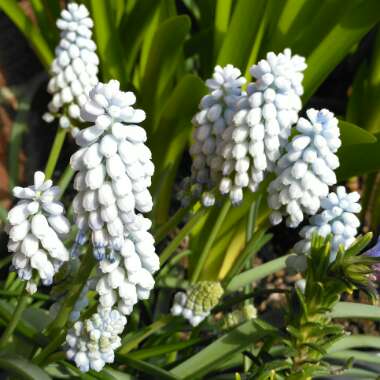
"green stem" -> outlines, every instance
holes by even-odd
[[[180,231],[177,235],[163,251],[160,256],[160,261],[162,267],[178,247],[184,238],[192,229],[199,220],[204,214],[207,210],[203,208],[201,208],[193,215],[187,223]]]
[[[201,252],[195,268],[191,278],[192,282],[196,282],[198,279],[204,266],[207,256],[213,245],[219,231],[224,221],[231,206],[231,202],[228,198],[225,202],[213,227],[211,232]]]
[[[5,297],[11,298],[15,297],[19,297],[23,294],[22,293],[14,291],[1,290],[0,288],[0,296]],[[50,300],[50,297],[44,294],[39,293],[35,293],[35,294],[29,296],[32,298],[38,300],[46,301]]]
[[[182,208],[179,209],[166,223],[159,227],[155,233],[154,232],[154,236],[156,243],[160,242],[173,228],[177,226],[184,217],[194,205],[194,203],[192,203],[186,207]]]
[[[74,170],[72,169],[70,164],[69,163],[62,175],[57,184],[57,185],[60,189],[61,190],[60,197],[62,197],[70,182],[74,174]]]
[[[48,160],[45,170],[45,173],[46,179],[50,179],[52,176],[56,166],[57,161],[59,156],[66,136],[68,128],[58,128],[55,138]]]
[[[7,326],[2,335],[0,339],[0,349],[4,348],[7,344],[17,326],[18,323],[21,317],[23,312],[27,306],[28,304],[29,299],[29,295],[26,291],[26,283],[24,283],[22,293],[19,297],[17,306],[14,312],[13,317]]]
[[[87,251],[84,256],[81,265],[75,278],[67,294],[61,307],[57,317],[50,325],[47,330],[50,336],[52,337],[60,333],[65,326],[72,310],[73,306],[78,298],[94,266],[95,262],[92,252]]]
[[[32,360],[36,364],[42,364],[45,359],[59,347],[61,346],[65,339],[66,335],[66,330],[63,330],[51,340],[49,344]]]

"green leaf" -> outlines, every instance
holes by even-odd
[[[0,9],[4,11],[9,18],[14,22],[19,29],[25,36],[32,46],[45,68],[48,68],[53,59],[53,54],[48,45],[46,41],[43,37],[38,29],[26,15],[21,8],[16,0],[8,0],[4,1],[0,1]]]
[[[145,37],[147,29],[151,26],[153,18],[158,10],[160,3],[158,0],[139,0],[135,5],[129,14],[125,13],[120,26],[120,31],[122,38],[125,42],[125,48],[128,53],[126,57],[126,69],[127,75],[130,75],[136,60],[140,48]]]
[[[218,365],[222,364],[235,353],[242,351],[246,347],[260,340],[266,335],[275,333],[276,329],[262,321],[256,320],[250,320],[241,325],[230,332],[224,335],[214,342],[170,371],[175,375],[179,376],[183,379],[205,378],[202,376],[215,369]]]
[[[352,348],[371,348],[380,349],[380,336],[360,335],[350,335],[342,338],[336,342],[328,349],[328,353],[336,352],[339,351]]]
[[[191,125],[190,120],[195,113],[200,99],[205,92],[205,87],[203,82],[195,75],[189,74],[184,77],[176,87],[169,98],[164,105],[159,121],[155,126],[152,135],[150,139],[153,158],[156,167],[156,171],[153,181],[153,191],[155,202],[155,206],[154,211],[156,223],[159,225],[167,221],[169,208],[170,198],[168,195],[172,192],[172,187],[179,164],[188,139],[191,134]]]
[[[143,348],[129,354],[128,356],[131,358],[143,360],[149,358],[157,356],[161,356],[175,351],[179,351],[195,345],[204,341],[204,338],[195,338],[180,342],[162,345],[155,347]]]
[[[214,26],[214,51],[216,54],[219,50],[228,28],[232,6],[232,0],[217,0],[216,4],[216,8]]]
[[[149,363],[140,360],[134,359],[128,356],[123,356],[116,354],[118,361],[129,366],[138,370],[148,375],[153,376],[152,378],[158,380],[162,379],[163,380],[177,380],[183,377],[177,376],[159,367]]]
[[[51,380],[51,377],[44,371],[39,367],[35,365],[29,361],[15,355],[0,355],[0,368],[8,371],[13,374],[18,376],[23,379],[28,380]]]
[[[339,23],[337,23],[313,51],[307,59],[308,67],[305,72],[304,84],[305,92],[303,98],[304,104],[329,74],[337,65],[349,52],[353,45],[354,45],[380,20],[380,2],[377,0],[359,0],[357,1],[351,1],[346,4],[345,11]]]
[[[366,117],[366,112],[368,104],[367,96],[367,79],[369,70],[367,62],[364,61],[360,66],[355,76],[352,86],[348,100],[346,115],[346,121],[353,123],[364,126],[363,128],[367,129],[367,125],[363,122]]]
[[[333,309],[330,314],[331,318],[342,318],[357,319],[380,320],[380,307],[372,305],[362,304],[347,302],[339,302]]]
[[[346,147],[351,145],[376,143],[377,139],[374,135],[366,131],[366,130],[347,121],[339,120],[340,137],[342,141],[342,147]]]
[[[247,271],[241,273],[235,276],[229,283],[226,287],[226,291],[232,292],[261,279],[273,273],[282,269],[286,267],[286,261],[289,255],[287,255],[267,262]]]
[[[380,169],[380,157],[379,153],[380,149],[380,142],[379,139],[376,143],[352,145],[347,147],[343,146],[338,150],[338,155],[340,162],[340,167],[336,170],[336,174],[339,181],[342,181],[354,176],[359,176],[376,171]]]
[[[212,227],[209,235],[205,245],[200,253],[196,258],[196,264],[191,276],[192,282],[197,282],[200,274],[210,250],[215,240],[226,217],[231,206],[231,202],[228,198],[224,203],[218,217]]]
[[[138,347],[141,342],[156,332],[161,329],[168,325],[169,322],[173,320],[173,317],[170,315],[162,318],[156,321],[149,326],[141,329],[137,332],[131,333],[124,337],[122,341],[122,345],[118,351],[120,354],[124,355],[128,353],[132,350]]]
[[[231,22],[217,59],[217,63],[221,65],[232,64],[243,70],[245,70],[256,36],[258,30],[265,10],[266,0],[239,0],[236,5],[232,17]]]
[[[53,15],[50,11],[49,7],[46,7],[44,0],[31,0],[30,2],[33,8],[33,12],[37,19],[37,23],[39,28],[48,41],[51,49],[52,48],[53,50],[58,41],[59,35],[57,27],[55,22],[56,20]]]
[[[238,274],[243,268],[245,264],[255,254],[272,238],[273,234],[267,234],[262,230],[256,231],[250,241],[239,255],[235,263],[231,268],[226,278],[231,278]]]
[[[91,8],[91,16],[94,22],[94,35],[98,53],[102,68],[103,80],[107,81],[111,79],[117,79],[121,82],[122,86],[125,85],[126,81],[123,57],[123,49],[117,31],[112,9],[109,5],[107,0],[90,0]]]
[[[175,16],[168,19],[158,26],[151,45],[146,66],[141,85],[141,93],[145,107],[151,118],[154,113],[155,108],[162,99],[162,95],[166,89],[176,70],[178,61],[182,52],[182,46],[186,36],[190,29],[190,19],[186,16]],[[175,110],[178,112],[178,108]]]
[[[371,363],[379,365],[379,358],[378,356],[373,354],[374,353],[368,353],[355,350],[345,350],[343,351],[331,353],[327,355],[327,358],[336,359],[342,359],[347,360],[352,357],[353,359],[354,357],[354,366],[356,361]]]
[[[267,49],[268,51],[272,50],[278,52],[291,45],[291,42],[295,40],[305,29],[305,20],[309,20],[315,13],[316,8],[320,6],[320,0],[288,0],[284,2],[283,8],[275,27],[274,26],[273,34],[268,44]]]

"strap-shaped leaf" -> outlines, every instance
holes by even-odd
[[[198,353],[194,355],[184,362],[173,369],[171,373],[184,379],[191,379],[200,378],[217,367],[220,364],[230,358],[233,354],[242,350],[246,347],[263,338],[264,336],[276,333],[276,329],[270,325],[262,321],[256,320],[250,320],[241,325],[230,332],[224,335],[213,343],[208,346]]]
[[[28,380],[51,380],[51,377],[44,371],[39,367],[35,365],[29,361],[25,359],[15,355],[0,355],[0,367],[8,372],[18,376],[18,378]]]
[[[330,315],[333,318],[340,318],[361,319],[376,320],[380,320],[380,307],[372,305],[363,304],[347,302],[339,302],[333,309]]]

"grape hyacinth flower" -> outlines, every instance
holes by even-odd
[[[202,322],[205,318],[209,316],[210,312],[219,302],[224,292],[223,288],[219,282],[207,281],[202,281],[192,286],[186,293],[182,292],[175,293],[174,300],[171,310],[172,315],[179,316],[181,315],[190,322],[191,326],[196,326]]]
[[[289,48],[277,55],[272,52],[268,53],[266,59],[251,67],[250,72],[255,81],[247,86],[247,94],[238,101],[238,110],[233,118],[233,123],[223,132],[223,138],[225,142],[222,153],[223,157],[223,178],[220,183],[219,189],[222,194],[229,194],[233,204],[239,204],[243,198],[243,189],[247,187],[252,191],[256,191],[258,186],[264,178],[265,171],[274,169],[274,165],[281,154],[281,148],[286,144],[290,134],[291,126],[298,120],[298,113],[302,107],[300,96],[303,94],[302,82],[303,78],[303,71],[306,67],[305,59],[297,55],[292,56]]]
[[[84,321],[77,321],[69,331],[66,338],[67,348],[66,354],[69,360],[73,360],[78,368],[83,372],[87,372],[91,369],[100,372],[106,363],[112,363],[114,360],[114,352],[121,344],[121,340],[120,336],[127,322],[126,317],[122,315],[119,311],[111,309],[101,309],[90,318]]]
[[[220,327],[224,330],[228,330],[232,329],[245,322],[249,320],[256,319],[257,317],[257,311],[254,305],[250,304],[246,304],[240,308],[229,313],[224,316]]]
[[[321,205],[320,200],[328,195],[330,186],[337,182],[334,170],[339,167],[339,159],[335,154],[341,144],[338,121],[331,112],[325,109],[320,110],[310,109],[306,112],[307,118],[299,118],[296,127],[298,133],[285,147],[286,151],[278,161],[276,170],[277,176],[270,184],[268,188],[268,204],[273,210],[270,217],[272,224],[279,224],[282,220],[283,216],[287,216],[287,225],[293,228],[298,226],[304,219],[304,214],[313,215],[317,213]]]
[[[53,96],[48,106],[48,111],[43,117],[46,122],[51,122],[58,117],[60,127],[67,128],[71,125],[70,119],[82,121],[80,117],[80,107],[84,105],[87,101],[89,92],[98,82],[97,74],[99,61],[96,51],[96,45],[91,38],[92,34],[93,21],[89,16],[89,12],[83,4],[69,3],[66,9],[62,10],[60,17],[57,21],[57,27],[61,30],[60,41],[55,51],[56,56],[51,67],[51,72],[52,76],[48,84],[47,90]]]
[[[341,245],[345,249],[350,247],[355,240],[360,222],[358,218],[355,214],[361,212],[361,207],[359,203],[360,195],[356,192],[347,193],[343,186],[338,186],[335,192],[331,192],[325,197],[321,199],[321,205],[322,211],[315,215],[310,217],[309,224],[301,229],[300,236],[304,238],[295,245],[294,250],[297,253],[306,253],[310,250],[312,237],[315,232],[322,237],[326,237],[331,234],[332,235],[331,246],[331,253],[335,255]]]
[[[154,239],[149,232],[152,223],[141,214],[152,210],[152,198],[148,189],[154,169],[149,148],[144,144],[147,138],[145,130],[136,124],[146,119],[144,111],[132,107],[136,100],[133,93],[120,91],[118,81],[113,80],[106,84],[99,83],[90,93],[90,100],[83,106],[81,114],[84,120],[89,122],[93,125],[81,130],[74,139],[81,148],[71,158],[71,166],[78,171],[74,180],[74,187],[78,192],[73,202],[73,207],[76,217],[76,222],[82,234],[90,229],[95,258],[99,260],[100,277],[96,289],[100,296],[100,302],[103,307],[110,307],[118,302],[119,311],[128,315],[138,299],[146,299],[154,285],[152,274],[159,269],[159,259],[155,252]]]
[[[202,193],[202,201],[204,206],[208,207],[213,205],[215,201],[214,195],[210,190],[217,185],[221,177],[222,171],[223,159],[222,154],[224,143],[222,136],[227,127],[231,124],[232,118],[236,109],[236,104],[242,94],[241,86],[246,82],[245,78],[241,76],[241,71],[230,64],[224,67],[216,66],[213,74],[213,78],[207,80],[206,85],[210,92],[202,98],[199,106],[200,110],[194,117],[192,121],[195,128],[193,134],[194,142],[190,149],[190,153],[193,159],[191,170],[191,182],[187,181],[189,184],[190,196],[197,197]],[[184,194],[182,198],[187,199],[185,188]],[[194,184],[191,189],[190,184]]]
[[[38,275],[44,285],[51,285],[55,274],[64,262],[69,261],[69,254],[61,239],[70,232],[70,224],[64,214],[64,206],[57,201],[60,191],[58,187],[52,185],[52,180],[45,180],[45,174],[39,171],[34,174],[34,185],[23,188],[16,186],[13,190],[13,195],[21,200],[9,211],[7,219],[8,223],[7,227],[9,235],[8,250],[13,253],[12,264],[20,279],[28,281],[26,289],[33,294],[37,289],[36,285],[32,278],[34,273]]]

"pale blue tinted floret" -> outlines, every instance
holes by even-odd
[[[321,205],[321,199],[328,195],[330,186],[336,184],[336,177],[334,170],[339,167],[339,160],[335,154],[341,144],[338,121],[331,112],[325,109],[321,110],[309,109],[307,113],[307,118],[300,118],[297,123],[296,128],[298,132],[286,146],[286,151],[278,161],[276,170],[277,178],[268,186],[268,204],[274,210],[271,215],[271,220],[274,225],[280,223],[283,217],[287,216],[287,226],[296,227],[304,220],[304,214],[313,215],[317,213]]]
[[[200,110],[193,118],[193,123],[195,127],[193,135],[194,142],[190,149],[193,160],[191,171],[191,183],[198,185],[193,189],[194,197],[205,191],[202,197],[203,204],[207,207],[214,205],[214,195],[207,191],[216,186],[221,177],[223,161],[222,151],[225,143],[222,137],[225,130],[231,123],[233,115],[236,110],[236,104],[241,95],[241,86],[246,82],[245,78],[241,76],[241,71],[230,64],[224,67],[216,66],[213,74],[213,78],[207,80],[206,84],[209,90],[208,94],[202,98],[199,106]]]
[[[360,222],[356,214],[361,211],[361,207],[359,203],[360,195],[356,192],[347,193],[343,186],[338,186],[335,192],[330,192],[327,197],[322,198],[321,203],[322,211],[310,218],[309,224],[301,229],[300,235],[303,239],[294,246],[294,251],[298,253],[306,253],[310,250],[312,234],[316,233],[321,236],[325,237],[332,234],[331,247],[331,251],[333,254],[337,252],[340,245],[346,249],[351,246],[355,239]]]
[[[90,231],[94,254],[99,263],[99,279],[96,289],[100,297],[100,304],[104,307],[111,307],[116,303],[123,314],[129,314],[138,299],[146,299],[154,285],[152,274],[159,269],[159,259],[155,252],[154,239],[149,232],[151,221],[139,214],[151,211],[153,203],[149,190],[154,169],[149,148],[144,144],[147,138],[145,130],[136,124],[146,119],[144,111],[132,108],[136,100],[133,92],[121,92],[117,81],[111,81],[106,84],[99,83],[90,93],[90,100],[82,107],[82,118],[93,125],[80,131],[76,137],[77,144],[82,147],[71,158],[72,167],[78,171],[74,180],[74,187],[78,192],[72,203],[76,217],[76,223],[81,231]]]
[[[191,325],[195,327],[199,324],[206,318],[210,315],[210,311],[197,312],[194,310],[186,307],[187,301],[187,297],[186,293],[182,292],[177,292],[174,297],[173,304],[171,310],[171,314],[175,316],[181,316],[188,320]]]
[[[266,59],[261,60],[258,64],[251,67],[250,72],[255,81],[249,84],[246,95],[240,98],[238,105],[238,110],[234,116],[233,121],[223,133],[224,146],[222,150],[223,162],[222,168],[223,176],[219,188],[222,194],[228,194],[234,204],[239,204],[243,197],[243,189],[247,187],[252,191],[256,191],[267,170],[273,170],[275,163],[279,157],[283,146],[287,143],[291,128],[298,118],[298,113],[302,106],[300,97],[303,92],[302,82],[303,78],[303,72],[306,67],[304,58],[296,55],[292,56],[290,50],[286,49],[283,53],[277,55],[272,52],[268,53]]]
[[[62,10],[60,17],[57,21],[57,27],[61,30],[60,41],[55,50],[55,58],[51,67],[51,77],[47,88],[49,93],[53,96],[51,101],[48,106],[49,112],[44,115],[45,121],[51,122],[58,116],[60,127],[67,128],[71,126],[70,118],[74,120],[81,120],[80,115],[80,107],[86,103],[89,91],[98,81],[97,77],[99,60],[96,51],[96,45],[91,38],[92,32],[93,22],[89,16],[87,8],[82,4],[71,3],[67,5],[67,9]]]
[[[73,360],[78,368],[84,373],[92,369],[100,372],[106,363],[112,363],[114,360],[114,352],[121,344],[121,340],[120,335],[124,329],[127,320],[119,311],[110,309],[101,309],[90,318],[84,321],[77,321],[69,331],[66,338],[67,348],[66,354],[69,360]]]
[[[12,194],[21,200],[8,212],[8,230],[9,234],[8,251],[13,252],[12,265],[22,280],[28,281],[27,290],[31,293],[36,292],[36,285],[32,280],[33,272],[36,271],[44,285],[51,285],[54,275],[63,263],[69,259],[69,254],[61,239],[70,232],[70,223],[64,215],[64,205],[58,201],[60,191],[58,187],[52,185],[52,180],[45,180],[45,174],[37,171],[34,175],[34,185],[27,187],[15,187]]]

